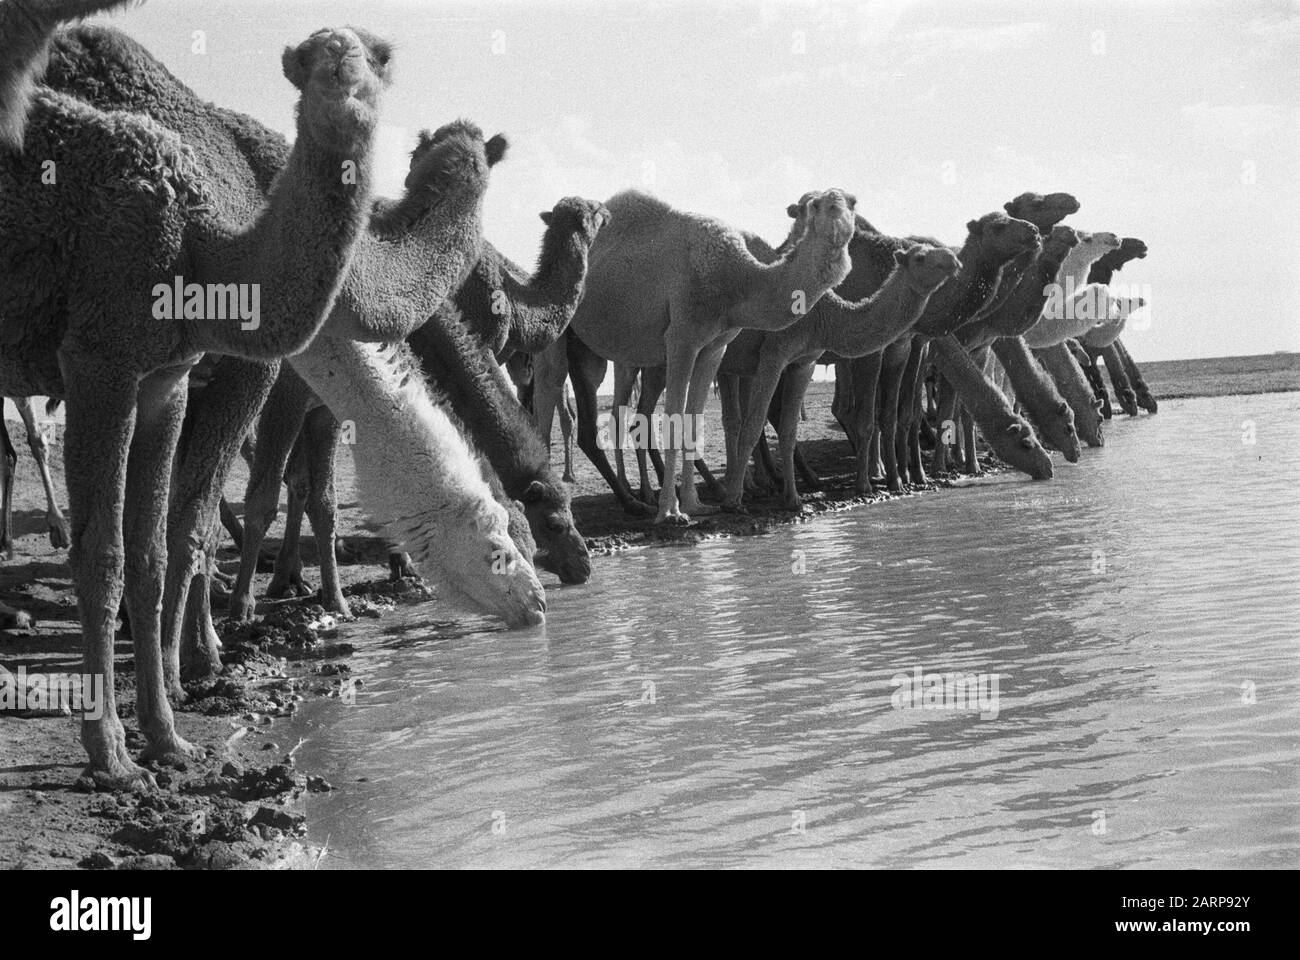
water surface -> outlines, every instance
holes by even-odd
[[[308,799],[311,837],[328,843],[332,866],[489,867],[497,866],[1256,867],[1300,865],[1300,644],[1300,393],[1163,402],[1159,415],[1110,424],[1106,446],[1040,484],[1009,476],[827,517],[762,536],[599,558],[589,586],[552,589],[547,627],[522,634],[431,621],[436,606],[412,607],[371,627],[351,626],[356,703],[312,702],[293,723],[300,766],[340,788]],[[977,710],[895,709],[891,678],[917,669],[999,675],[999,715],[982,720]]]

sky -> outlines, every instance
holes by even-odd
[[[110,19],[145,44],[200,95],[292,134],[294,92],[280,72],[280,51],[322,26],[361,25],[396,42],[395,83],[386,96],[379,146],[380,193],[397,194],[417,132],[463,115],[511,139],[507,160],[495,168],[485,207],[485,236],[520,263],[534,264],[544,227],[537,215],[566,194],[602,200],[631,185],[777,241],[788,231],[787,205],[809,189],[839,186],[857,195],[859,211],[884,232],[932,234],[960,244],[965,223],[1027,190],[1073,192],[1083,209],[1067,223],[1144,239],[1151,253],[1119,276],[1146,289],[1150,316],[1124,337],[1137,361],[1300,351],[1300,200],[1300,5],[1280,2],[884,2],[516,2],[399,0],[152,0]]]

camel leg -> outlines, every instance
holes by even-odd
[[[670,329],[666,343],[665,422],[670,425],[683,425],[686,409],[687,395],[700,349],[698,345]],[[691,518],[680,509],[676,484],[681,457],[680,442],[682,437],[669,437],[665,458],[665,470],[660,492],[656,523],[689,523]],[[689,308],[677,308],[672,313],[687,313]]]
[[[913,485],[923,485],[929,482],[921,460],[911,460],[913,427],[920,414],[923,397],[923,374],[927,353],[927,343],[924,338],[913,337],[900,386],[899,399],[899,428],[896,435],[900,476],[908,478]],[[919,439],[917,445],[919,451]]]
[[[327,408],[322,405],[309,413],[303,431],[309,439],[307,462],[309,492],[306,501],[306,511],[315,535],[320,570],[322,607],[345,617],[352,615],[343,593],[334,549],[337,508],[335,484],[335,458],[340,436],[340,425]]]
[[[693,514],[706,515],[718,512],[719,507],[701,504],[694,480],[696,457],[687,453],[698,452],[706,433],[703,424],[703,410],[707,403],[710,389],[722,360],[728,340],[708,346],[697,355],[690,379],[686,401],[685,417],[677,422],[682,424],[685,439],[693,440],[693,451],[682,451],[680,500],[682,512],[689,516]],[[668,423],[673,424],[673,420],[669,418]]]
[[[301,525],[310,491],[310,479],[308,463],[310,441],[301,432],[292,452],[285,477],[287,496],[286,522],[280,549],[277,555],[275,569],[266,593],[267,598],[278,599],[292,596],[309,597],[312,592],[303,578],[300,550]]]
[[[124,730],[117,713],[114,678],[114,633],[116,616],[123,593],[125,560],[122,527],[126,489],[127,459],[135,423],[137,380],[117,364],[84,354],[61,350],[59,360],[65,384],[67,427],[65,434],[65,468],[72,524],[69,563],[76,589],[83,641],[83,672],[103,684],[99,716],[83,715],[80,735],[89,757],[88,772],[102,788],[128,789],[151,785],[154,779],[131,760],[126,747]]]
[[[1116,395],[1116,399],[1124,413],[1130,416],[1138,416],[1137,396],[1130,382],[1124,365],[1118,351],[1113,344],[1103,349],[1102,355],[1105,361],[1106,368]]]
[[[746,378],[749,382],[749,389],[743,393],[742,415],[737,442],[738,463],[743,464],[753,455],[759,440],[765,429],[771,400],[780,382],[786,358],[763,353],[760,357],[757,370],[752,377]],[[730,476],[727,492],[726,507],[735,511],[740,508],[743,491],[743,473],[737,473]],[[793,482],[792,472],[789,476],[789,482]],[[797,403],[794,412],[797,419]]]
[[[982,472],[977,453],[976,442],[976,426],[973,418],[968,408],[964,405],[960,408],[961,433],[964,449],[964,468],[966,473],[977,477]]]
[[[770,448],[764,427],[758,434],[753,452],[754,456],[754,485],[756,490],[767,493],[775,493],[779,485],[783,483],[783,473],[778,466]]]
[[[899,467],[896,437],[899,427],[899,410],[902,399],[902,383],[911,349],[911,338],[905,338],[892,344],[883,351],[881,365],[881,388],[878,400],[878,411],[880,432],[879,447],[883,462],[886,485],[891,492],[901,492],[903,481]],[[869,468],[858,462],[859,482],[864,480]],[[861,438],[866,439],[867,434],[864,428],[860,433]]]
[[[66,521],[59,507],[48,463],[48,445],[44,435],[40,430],[36,422],[35,406],[32,397],[15,398],[15,403],[27,432],[28,444],[39,470],[47,502],[47,510],[46,519],[51,545],[59,549],[66,548],[69,544],[69,535]]]
[[[778,426],[778,433],[783,472],[783,501],[786,509],[799,510],[801,503],[795,479],[795,469],[794,460],[802,400],[815,369],[815,360],[788,366],[781,378],[784,382],[780,422]]]
[[[565,482],[574,483],[576,479],[573,470],[573,446],[574,420],[576,413],[573,407],[572,398],[567,383],[563,388],[560,405],[558,409],[563,446],[564,466],[562,478]]]
[[[741,418],[741,407],[739,379],[735,374],[719,373],[718,381],[721,409],[721,415],[726,461],[726,472],[724,476],[724,506],[726,502],[725,487],[732,482],[733,473],[739,469],[743,475],[746,465],[738,462],[736,451]]]
[[[12,499],[16,478],[16,465],[17,455],[2,416],[0,416],[0,435],[3,441],[3,462],[0,466],[2,473],[0,480],[3,484],[2,501],[0,505],[0,555],[6,560],[13,560],[14,548],[12,536]]]
[[[614,433],[614,441],[613,445],[616,475],[621,483],[627,484],[624,450],[622,444],[627,434],[626,411],[639,374],[640,369],[624,363],[614,363],[614,393],[611,414],[611,422]]]
[[[567,342],[573,335],[566,334],[545,350],[532,356],[531,406],[534,424],[549,453],[551,446],[551,434],[557,407],[561,403],[568,375]],[[581,433],[581,418],[578,426]]]
[[[1085,365],[1081,365],[1089,384],[1092,388],[1095,396],[1102,404],[1101,408],[1102,416],[1106,419],[1112,419],[1113,415],[1110,398],[1098,365],[1098,360],[1102,354],[1102,348],[1085,347],[1089,363]]]
[[[276,517],[282,485],[290,456],[301,434],[308,411],[315,399],[307,384],[291,372],[277,378],[259,422],[258,435],[245,496],[245,527],[238,576],[228,602],[228,617],[240,623],[254,618],[256,605],[252,587],[266,533]]]
[[[239,518],[223,495],[219,504],[219,516],[221,524],[228,534],[237,549],[242,551],[243,537],[243,527]]]
[[[638,516],[646,516],[651,510],[634,497],[626,484],[620,482],[599,442],[597,423],[598,415],[597,390],[607,368],[607,361],[592,351],[569,330],[564,339],[567,351],[567,367],[573,387],[578,427],[577,445],[593,464],[611,489],[626,513]],[[540,387],[535,368],[535,403],[538,403],[538,391]]]
[[[219,503],[229,472],[276,380],[281,364],[225,357],[216,366],[212,379],[190,411],[191,437],[178,461],[169,502],[167,579],[163,601],[162,641],[164,668],[169,694],[180,699],[185,696],[180,684],[182,658],[186,679],[210,679],[222,668],[208,600],[188,601],[191,589],[208,595],[210,574],[215,564]],[[205,618],[201,624],[192,618],[197,612]]]
[[[946,472],[948,468],[949,445],[958,441],[957,407],[958,399],[956,392],[946,378],[940,377],[936,385],[938,394],[936,415],[939,437],[933,452],[931,472],[936,474]]]
[[[136,711],[146,742],[144,757],[170,763],[201,756],[201,752],[177,735],[163,675],[161,640],[161,608],[167,561],[166,544],[166,516],[173,457],[184,417],[187,391],[184,379],[188,366],[156,372],[143,380],[139,387],[136,422],[128,463],[124,504],[125,590],[130,618],[136,677]]]
[[[1135,392],[1138,405],[1151,414],[1158,413],[1158,404],[1123,342],[1117,338],[1112,345],[1124,368]]]
[[[666,367],[654,367],[640,369],[641,389],[637,405],[637,412],[647,424],[653,422],[653,416],[666,387]],[[640,487],[640,496],[643,501],[652,505],[656,504],[657,498],[654,493],[648,476],[647,458],[655,470],[658,481],[662,486],[664,474],[664,463],[662,455],[656,445],[650,444],[648,448],[640,447],[636,448]]]

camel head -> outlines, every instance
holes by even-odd
[[[846,246],[854,234],[856,226],[854,215],[856,197],[840,189],[832,188],[824,191],[814,191],[804,194],[796,205],[797,209],[787,208],[787,212],[796,220],[796,229],[803,227],[806,236],[819,238],[834,246]]]
[[[1023,220],[1033,224],[1040,232],[1044,234],[1066,217],[1078,212],[1080,205],[1076,198],[1067,193],[1056,193],[1045,195],[1026,191],[1004,205],[1004,209],[1010,217]]]
[[[1136,238],[1126,237],[1120,241],[1120,245],[1117,249],[1107,252],[1098,262],[1102,267],[1117,270],[1122,269],[1123,265],[1132,260],[1145,258],[1148,250],[1144,242]]]
[[[450,182],[471,183],[485,188],[489,169],[503,156],[508,142],[499,134],[485,141],[483,131],[470,121],[461,119],[440,127],[432,133],[426,130],[419,132],[404,185],[408,191],[418,191],[421,187],[437,193],[444,191]]]
[[[994,212],[968,222],[968,244],[975,244],[982,253],[997,261],[1006,261],[1021,254],[1041,250],[1041,238],[1038,230],[1033,224],[1026,221],[1010,217],[1000,212]]]
[[[1062,225],[1054,226],[1044,241],[1041,255],[1045,262],[1059,266],[1071,249],[1079,243],[1079,237],[1077,231],[1070,227]]]
[[[546,478],[533,480],[523,492],[521,504],[537,544],[537,551],[534,558],[536,565],[558,576],[561,582],[568,584],[586,583],[591,574],[591,561],[585,540],[577,530],[571,511],[570,496],[567,486],[548,472]]]
[[[1011,414],[1008,423],[989,440],[999,457],[1036,480],[1052,479],[1053,470],[1050,456],[1039,442],[1028,422],[1015,414]]]
[[[900,270],[904,271],[905,278],[912,288],[923,294],[931,293],[960,271],[961,263],[955,254],[945,246],[918,243],[910,245],[906,250],[895,250],[894,259]]]
[[[610,212],[602,203],[578,197],[566,197],[558,201],[551,210],[541,212],[539,216],[549,230],[554,230],[582,237],[590,247],[600,230],[611,218]]]
[[[1040,424],[1045,445],[1060,451],[1068,463],[1077,463],[1082,455],[1080,439],[1075,427],[1073,411],[1068,402],[1062,400],[1044,423]]]
[[[379,122],[378,106],[381,92],[390,84],[392,48],[388,43],[359,28],[320,29],[296,47],[286,47],[282,57],[284,75],[301,91],[297,123],[299,136],[308,136],[322,149],[348,156],[367,146]]]
[[[1106,232],[1100,232],[1092,233],[1079,231],[1079,243],[1080,253],[1086,256],[1089,260],[1094,262],[1106,254],[1119,249],[1121,244],[1120,240],[1114,233]]]

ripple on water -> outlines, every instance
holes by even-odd
[[[309,798],[312,836],[329,839],[335,865],[423,866],[800,865],[959,866],[1295,866],[1300,842],[1296,738],[1300,725],[1296,648],[1300,515],[1300,394],[1165,401],[1158,416],[1114,422],[1105,446],[1042,485],[1012,477],[826,517],[764,536],[600,558],[590,587],[553,593],[546,629],[510,634],[475,624],[430,623],[427,606],[358,633],[354,671],[365,680],[354,705],[312,703],[296,721],[300,763],[343,789]],[[894,710],[892,677],[915,669],[999,674],[997,719],[968,710]],[[1243,420],[1257,421],[1257,444],[1242,443]],[[796,550],[803,551],[804,573],[791,572]]]

